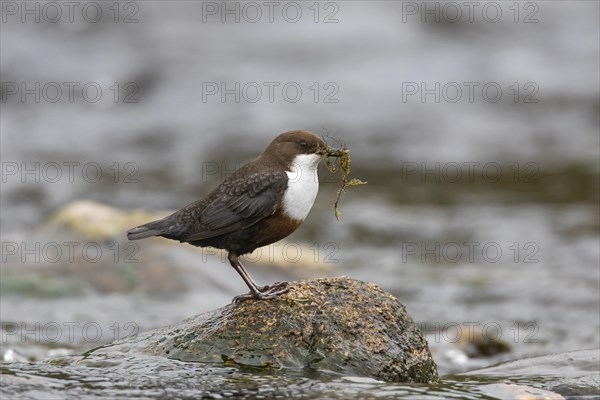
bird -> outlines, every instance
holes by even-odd
[[[210,247],[227,250],[229,262],[251,291],[246,294],[236,296],[233,301],[237,302],[249,299],[267,300],[275,298],[291,290],[287,281],[259,287],[240,262],[240,256],[251,253],[256,249],[276,242],[288,236],[298,228],[308,215],[314,203],[319,187],[317,167],[324,158],[343,156],[344,150],[329,147],[323,139],[311,132],[303,130],[293,130],[277,135],[259,156],[238,169],[204,197],[161,219],[130,229],[127,233],[128,240],[136,240],[158,236],[201,247]]]

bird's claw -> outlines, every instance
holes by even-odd
[[[257,292],[252,292],[234,297],[232,302],[236,304],[249,299],[266,300],[272,299],[277,297],[288,292],[291,288],[287,282],[276,282],[276,283],[262,287],[258,288]]]

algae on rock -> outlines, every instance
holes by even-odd
[[[348,375],[370,377],[391,382],[435,382],[438,378],[437,369],[424,338],[403,305],[393,296],[374,284],[357,281],[347,277],[340,277],[290,283],[292,290],[278,298],[266,301],[248,300],[189,318],[178,324],[144,333],[98,349],[94,352],[134,351],[188,361],[259,367],[320,369]]]

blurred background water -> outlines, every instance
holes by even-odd
[[[118,209],[175,210],[199,198],[237,167],[255,157],[275,135],[288,129],[306,129],[343,142],[351,149],[353,174],[370,184],[350,189],[341,201],[341,222],[336,222],[332,208],[338,179],[321,170],[321,193],[304,225],[268,258],[248,266],[261,282],[341,274],[377,283],[400,299],[428,336],[442,374],[481,367],[506,359],[597,347],[600,343],[599,194],[600,156],[598,3],[589,1],[485,2],[405,2],[377,1],[297,2],[200,2],[190,1],[40,2],[2,2],[0,67],[2,76],[1,129],[2,189],[0,194],[2,246],[1,292],[2,352],[5,361],[34,360],[80,352],[132,332],[159,326],[223,305],[246,287],[220,256],[154,240],[130,247],[123,233],[129,226],[92,217],[111,212],[95,206],[76,228],[51,222],[57,211],[78,200],[92,200]],[[480,329],[509,348],[490,358],[459,343],[471,329]],[[98,259],[82,251],[86,246],[105,251]]]

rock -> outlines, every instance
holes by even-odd
[[[483,382],[492,379],[514,379],[534,381],[545,390],[550,392],[543,394],[538,391],[539,397],[534,397],[532,391],[522,390],[515,385],[514,389],[523,392],[521,397],[517,397],[517,391],[507,393],[505,397],[499,396],[498,392],[493,390],[501,387],[500,385],[490,386],[490,391],[485,385],[481,389],[498,398],[555,399],[565,398],[574,399],[597,399],[600,392],[600,349],[591,349],[552,354],[506,362],[501,364],[461,374],[471,380]],[[530,397],[524,397],[528,392]]]
[[[155,219],[159,219],[169,214],[167,211],[152,213],[141,210],[120,210],[98,202],[90,200],[78,200],[66,205],[53,214],[49,222],[45,228],[53,230],[57,227],[62,226],[88,239],[104,239],[112,237],[124,237],[126,230]]]
[[[457,344],[460,349],[470,358],[481,358],[492,357],[501,354],[510,353],[511,349],[510,345],[501,339],[500,335],[494,336],[490,336],[480,327],[474,327],[474,328],[461,336]]]
[[[526,385],[502,383],[493,383],[495,384],[482,385],[479,389],[488,395],[495,399],[504,400],[565,400],[564,397],[557,393]]]
[[[374,284],[361,282],[345,277],[292,282],[292,290],[278,298],[266,301],[248,300],[238,304],[234,304],[187,319],[178,324],[146,332],[95,350],[92,354],[107,354],[115,351],[159,355],[178,360],[256,367],[322,369],[346,375],[368,377],[391,382],[409,382],[430,383],[438,380],[437,368],[420,330],[397,299]]]

